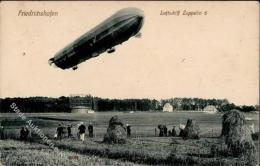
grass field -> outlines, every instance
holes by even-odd
[[[85,114],[58,113],[36,113],[24,114],[28,119],[32,119],[33,123],[43,130],[43,131],[52,138],[58,125],[61,124],[67,125],[68,124],[76,125],[80,122],[85,122],[85,124],[89,124],[90,122],[94,125],[95,133],[96,137],[101,137],[105,134],[109,119],[114,115],[118,115],[123,122],[128,124],[132,126],[132,133],[134,137],[142,137],[155,136],[155,128],[160,124],[167,124],[168,129],[172,129],[172,126],[177,126],[181,123],[185,125],[188,118],[191,118],[195,120],[199,123],[201,131],[201,135],[206,137],[217,136],[220,134],[221,129],[222,115],[224,115],[220,113],[216,114],[210,114],[199,112],[192,112],[180,111],[182,112],[166,113],[145,113],[143,112],[131,114],[130,113],[114,112],[105,113]],[[8,128],[19,129],[25,122],[15,114],[11,114],[1,114],[0,120],[8,119]],[[248,124],[254,123],[255,131],[259,131],[259,114],[245,114],[247,118],[251,119]],[[75,126],[73,129],[73,134],[77,133],[77,129]]]
[[[122,166],[126,166],[139,165],[139,164],[117,160],[110,159],[97,157],[98,156],[80,154],[75,152],[65,151],[67,150],[61,150],[65,157],[62,157],[46,146],[36,143],[25,143],[20,141],[10,140],[0,140],[0,165],[37,165],[41,166],[52,165],[75,166],[79,165],[94,166],[92,165],[101,166],[105,165],[110,166],[115,165]]]
[[[150,164],[154,163],[161,164],[168,164],[171,162],[169,158],[170,154],[174,153],[174,157],[173,161],[178,161],[182,165],[189,165],[193,163],[195,165],[208,165],[213,163],[219,165],[234,165],[240,160],[233,158],[229,158],[221,156],[217,157],[210,157],[210,149],[211,145],[219,143],[217,138],[220,134],[221,130],[222,113],[210,114],[199,112],[182,112],[166,113],[149,113],[139,112],[131,114],[130,113],[114,112],[105,113],[85,114],[55,113],[35,113],[25,114],[27,120],[31,119],[48,137],[52,138],[56,130],[57,126],[61,123],[65,125],[70,124],[76,125],[80,122],[84,122],[89,125],[90,121],[94,126],[95,138],[89,138],[83,143],[75,139],[69,139],[65,138],[61,141],[57,141],[53,140],[56,146],[67,153],[77,153],[77,156],[86,155],[100,159],[101,165],[108,165],[103,162],[107,162],[111,159],[121,159],[116,161],[119,163],[126,164],[120,160],[125,160],[141,164]],[[200,127],[201,139],[197,140],[183,140],[177,137],[156,137],[155,130],[158,124],[166,124],[169,130],[175,125],[177,128],[180,123],[185,124],[188,118],[196,120]],[[133,135],[131,139],[129,139],[125,145],[109,145],[101,143],[107,127],[109,119],[114,115],[118,115],[123,122],[131,125]],[[26,124],[26,122],[21,120],[16,114],[1,114],[0,121],[4,120],[8,127],[6,127],[5,131],[10,136],[17,139],[19,135],[19,130],[21,126]],[[255,132],[259,132],[259,114],[244,114],[249,119],[248,124],[255,124]],[[34,142],[38,144],[43,144],[41,140],[35,138]],[[74,127],[72,131],[75,136],[77,132],[77,127]],[[259,143],[256,141],[257,150],[259,150]],[[44,156],[49,153],[47,150],[46,154],[39,153]]]

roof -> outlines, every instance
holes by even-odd
[[[203,111],[208,112],[217,112],[218,111],[215,106],[211,105],[207,105],[209,106],[204,107]]]

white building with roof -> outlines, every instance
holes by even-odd
[[[163,112],[173,112],[173,106],[169,103],[165,103],[167,104],[164,104],[163,108]]]
[[[216,107],[212,105],[207,105],[209,106],[204,107],[203,112],[212,113],[217,113],[218,111]]]

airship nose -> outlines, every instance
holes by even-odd
[[[144,20],[144,14],[142,10],[139,10],[139,11],[136,17],[137,22],[138,26],[137,31],[138,31],[142,28]]]
[[[136,12],[138,20],[142,23],[143,23],[144,18],[144,14],[143,10],[139,9],[136,8]]]
[[[142,16],[137,16],[137,19],[140,24],[142,24],[144,20],[144,17]]]
[[[144,17],[138,16],[137,19],[137,24],[139,25],[138,28],[138,32],[140,30],[143,25],[144,19]]]

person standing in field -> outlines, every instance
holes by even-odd
[[[167,135],[168,130],[165,124],[163,127],[163,131],[165,138]]]
[[[163,129],[163,125],[159,124],[161,125],[158,125],[159,133],[159,137],[163,137],[164,132]]]
[[[127,129],[126,127],[127,131],[127,137],[131,137],[131,126],[127,124],[126,123]]]
[[[171,132],[173,137],[174,137],[178,134],[176,134],[175,126],[173,126],[172,132]]]
[[[4,126],[1,126],[0,124],[0,139],[4,139]]]
[[[57,129],[57,137],[60,141],[62,139],[63,127],[61,125],[60,123]]]
[[[26,139],[26,131],[24,127],[22,127],[20,131],[20,140],[25,141]]]
[[[172,136],[172,131],[170,130],[168,130],[168,135],[169,137]]]
[[[72,137],[71,131],[72,125],[69,125],[67,126],[68,138]]]
[[[185,125],[181,124],[179,126],[180,133],[179,131],[179,137],[182,137],[184,133],[184,131]]]
[[[91,122],[88,127],[89,135],[90,138],[93,138],[94,134],[93,136],[93,129],[94,131],[93,126]]]
[[[28,128],[26,126],[25,129],[25,140],[27,141],[29,137],[30,132]]]
[[[20,131],[20,140],[25,141],[27,141],[29,135],[29,131],[26,127],[22,127]]]
[[[78,127],[80,139],[82,141],[84,141],[85,137],[85,132],[86,128],[83,122],[82,122],[80,126]]]

